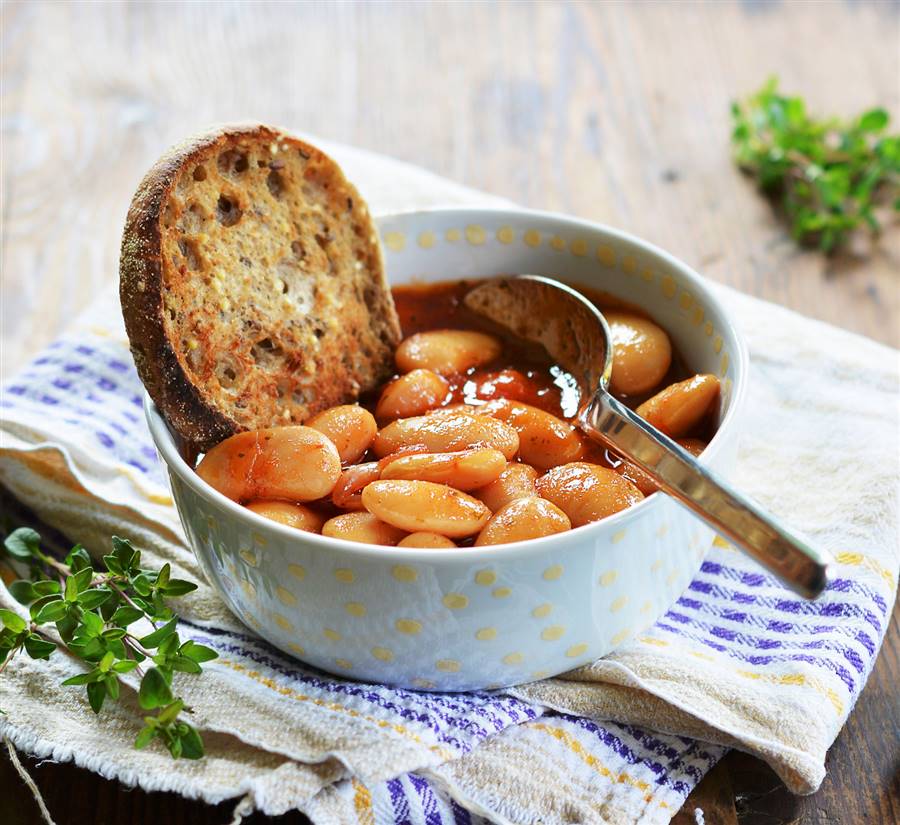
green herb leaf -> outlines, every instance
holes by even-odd
[[[69,566],[73,572],[77,572],[82,569],[91,565],[91,560],[89,555],[82,545],[76,544],[69,552],[66,557],[65,564]]]
[[[218,658],[218,654],[212,649],[208,647],[189,640],[182,645],[179,652],[190,659],[198,663],[203,663]]]
[[[4,542],[4,546],[7,552],[15,558],[24,561],[28,561],[36,557],[39,552],[40,542],[40,536],[35,530],[26,527],[22,527],[15,530],[7,536]]]
[[[169,704],[173,700],[169,684],[157,668],[150,668],[142,679],[139,691],[139,703],[142,708],[149,710]]]
[[[197,585],[191,582],[178,579],[171,579],[168,583],[162,590],[165,596],[173,598],[181,596],[191,592],[197,589]]]
[[[104,681],[97,681],[88,684],[86,688],[90,706],[96,715],[99,713],[102,707],[105,698],[107,694],[106,685]]]
[[[140,610],[124,605],[117,608],[111,617],[111,622],[124,627],[142,618],[145,614]]]
[[[64,600],[56,599],[45,604],[39,611],[34,619],[36,623],[41,624],[58,621],[62,619],[66,616],[68,609],[68,605]]]
[[[185,705],[182,700],[177,699],[165,707],[157,716],[157,721],[161,724],[166,724],[175,720]]]
[[[79,593],[77,599],[78,604],[86,610],[91,610],[103,604],[113,596],[112,591],[105,588],[93,588],[95,589],[85,590]]]
[[[140,642],[143,647],[148,648],[158,647],[161,643],[175,632],[177,621],[178,620],[174,618],[167,623],[151,633],[141,638]]]
[[[30,581],[24,580],[18,580],[11,583],[8,589],[13,598],[21,604],[27,605],[39,597],[39,595],[34,585]]]
[[[191,726],[187,724],[187,731],[181,735],[180,739],[182,747],[181,756],[188,759],[199,759],[203,757],[205,752],[202,740],[197,731]]]
[[[56,650],[56,645],[53,643],[44,639],[38,635],[33,633],[26,636],[24,643],[24,647],[29,656],[34,659],[48,659],[51,654]]]
[[[134,748],[139,750],[145,748],[152,740],[156,734],[155,728],[148,725],[142,728],[135,740],[134,744]]]
[[[5,627],[14,633],[18,633],[26,629],[27,625],[26,621],[17,614],[7,609],[0,609],[0,619]]]

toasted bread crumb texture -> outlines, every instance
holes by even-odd
[[[158,164],[166,179],[154,198],[144,196],[141,208],[158,211],[159,275],[157,310],[168,355],[178,366],[145,365],[141,376],[171,422],[189,441],[206,445],[232,431],[303,422],[314,413],[356,397],[361,390],[375,386],[389,373],[400,330],[386,283],[377,236],[364,202],[332,160],[304,142],[265,127],[225,130],[180,155],[178,163]],[[186,384],[176,395],[183,403],[172,405],[172,388],[153,385],[174,380]],[[127,263],[123,254],[122,306],[128,320]],[[185,416],[199,414],[209,421],[191,422]],[[140,190],[131,211],[142,199]]]

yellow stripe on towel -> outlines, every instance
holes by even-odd
[[[587,751],[579,740],[560,728],[550,726],[543,723],[533,723],[528,727],[549,734],[564,744],[586,764],[601,775],[618,784],[627,784],[643,792],[645,802],[649,803],[654,801],[654,796],[650,791],[651,785],[644,781],[635,779],[624,772],[614,774],[594,756]],[[655,800],[661,808],[668,808],[667,803],[661,800]]]

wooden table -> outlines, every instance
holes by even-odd
[[[137,179],[165,146],[212,121],[258,118],[380,151],[529,206],[558,210],[620,226],[660,244],[713,279],[891,344],[900,344],[900,232],[890,232],[876,251],[831,259],[795,248],[768,205],[730,163],[728,103],[777,73],[785,89],[803,94],[813,109],[849,115],[878,104],[900,117],[900,16],[897,3],[795,2],[733,2],[556,3],[182,4],[5,3],[2,7],[2,202],[0,206],[0,377],[12,374],[116,276],[119,232]],[[793,799],[759,761],[733,753],[703,782],[678,819],[691,823],[695,806],[704,808],[706,823],[874,823],[900,820],[896,738],[899,643],[895,621],[867,688],[829,757],[829,775],[818,795]],[[57,821],[226,822],[230,813],[172,796],[129,790],[69,766],[33,768]],[[32,809],[0,791],[0,822],[36,822]],[[0,761],[0,788],[17,782],[7,761]]]

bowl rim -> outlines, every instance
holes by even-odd
[[[194,492],[258,531],[262,529],[278,534],[289,543],[308,544],[348,555],[384,561],[453,564],[461,561],[470,563],[541,555],[571,543],[576,538],[589,542],[610,530],[620,529],[664,501],[663,493],[651,494],[635,505],[598,521],[565,532],[526,541],[480,547],[422,548],[370,545],[298,530],[258,515],[220,493],[205,482],[181,456],[169,426],[148,394],[144,389],[144,412],[152,438],[164,462]],[[722,332],[734,341],[732,400],[714,436],[697,460],[707,465],[720,450],[733,429],[743,406],[746,393],[749,358],[746,343],[727,312],[701,275],[679,259],[651,243],[631,234],[604,224],[552,212],[514,207],[492,206],[467,207],[455,205],[392,212],[375,216],[375,225],[397,220],[410,220],[417,216],[465,215],[468,222],[477,221],[479,215],[495,219],[503,215],[528,218],[552,225],[603,234],[612,239],[629,244],[661,262],[678,274],[693,291],[718,310],[724,322]]]

